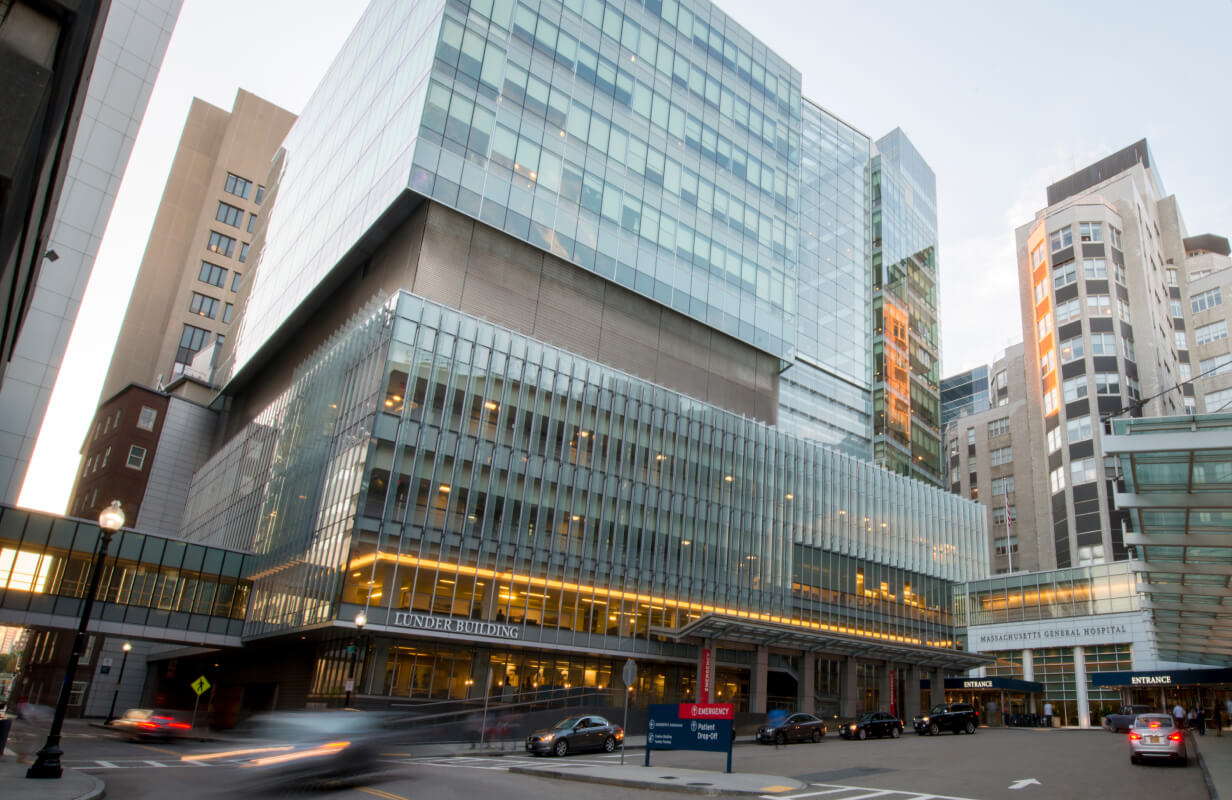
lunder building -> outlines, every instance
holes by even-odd
[[[631,656],[640,662],[636,702],[721,698],[748,712],[786,704],[841,712],[918,707],[921,672],[940,678],[984,661],[958,650],[950,609],[952,585],[987,573],[986,521],[976,505],[772,426],[781,412],[782,370],[818,369],[816,381],[797,381],[814,404],[848,408],[835,428],[836,444],[866,436],[868,350],[857,350],[827,372],[795,356],[801,216],[816,215],[817,271],[841,248],[849,274],[817,306],[870,297],[857,236],[867,223],[865,139],[799,97],[799,74],[710,4],[567,2],[562,7],[475,2],[465,14],[452,5],[374,3],[282,144],[253,246],[260,264],[241,288],[243,311],[224,357],[225,442],[196,475],[182,529],[190,538],[256,552],[246,641],[310,647],[313,657],[279,695],[279,704],[339,701],[352,674],[348,648],[357,644],[354,690],[363,704],[481,700],[486,696],[511,706],[578,693],[600,706],[618,702],[620,665]],[[844,146],[818,148],[802,167],[803,116]],[[843,351],[820,330],[810,360]],[[800,181],[811,170],[813,204],[800,206]],[[825,388],[841,377],[847,398]]]

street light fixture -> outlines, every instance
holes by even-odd
[[[27,770],[26,777],[33,779],[59,779],[63,771],[61,761],[63,752],[60,746],[61,732],[79,659],[85,648],[88,624],[112,536],[125,525],[126,518],[119,500],[114,501],[98,515],[101,534],[100,542],[92,563],[90,579],[78,627],[50,729],[44,747],[38,751],[35,763]]]
[[[118,677],[117,676],[114,692],[106,722],[109,723],[115,718],[114,712],[118,696],[118,692],[122,681],[129,652],[133,649],[130,642],[124,642],[122,646],[123,655]]]
[[[359,635],[367,621],[365,613],[361,612],[355,616],[356,635],[352,638],[352,642],[350,647],[351,655],[348,676],[346,683],[346,691],[344,707],[349,707],[351,702],[357,659]]]

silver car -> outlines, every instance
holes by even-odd
[[[1188,762],[1184,731],[1176,727],[1175,722],[1170,715],[1158,713],[1139,714],[1134,721],[1129,733],[1130,759],[1133,764],[1140,764],[1145,759],[1157,758],[1178,761],[1183,767]]]

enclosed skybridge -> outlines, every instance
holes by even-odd
[[[244,552],[211,547],[123,528],[114,536],[105,563],[89,628],[91,632],[139,639],[213,647],[239,647],[252,582],[245,579],[252,557]],[[97,522],[44,514],[0,504],[0,624],[75,630],[79,623],[92,564],[101,536]]]

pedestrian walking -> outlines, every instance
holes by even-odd
[[[1206,731],[1205,710],[1203,706],[1199,704],[1196,710],[1196,723],[1198,732],[1200,736],[1205,736]]]
[[[1045,702],[1044,707],[1045,726],[1051,728],[1052,726],[1053,707],[1051,702]]]
[[[1185,724],[1186,712],[1179,702],[1173,707],[1172,714],[1177,729],[1181,730],[1185,730]]]

